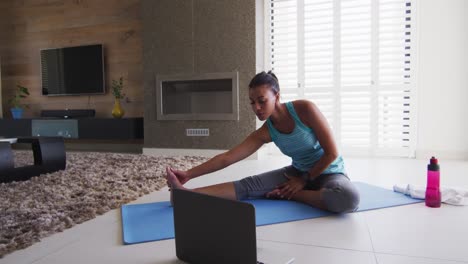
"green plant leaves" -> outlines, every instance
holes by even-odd
[[[125,95],[122,91],[123,89],[123,77],[121,77],[117,80],[112,80],[112,92],[115,98],[119,99],[123,99]]]
[[[25,98],[30,95],[28,88],[20,85],[17,85],[14,96],[9,100],[13,108],[17,108],[26,107],[26,105],[20,103],[21,98]]]

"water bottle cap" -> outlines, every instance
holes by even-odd
[[[433,155],[432,158],[430,160],[430,164],[428,166],[428,170],[435,171],[439,171],[440,169],[439,164],[438,166],[438,161]]]

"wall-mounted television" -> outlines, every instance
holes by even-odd
[[[105,90],[104,57],[103,44],[48,49],[40,50],[41,65],[42,94],[47,96],[70,95],[81,95],[104,94]]]

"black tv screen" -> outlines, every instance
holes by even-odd
[[[51,96],[56,95],[105,94],[103,51],[103,45],[88,45],[86,46],[71,47],[41,50],[42,93],[42,94]]]

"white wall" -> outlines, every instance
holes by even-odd
[[[419,0],[417,9],[419,37],[418,120],[418,130],[417,137],[416,158],[426,159],[432,155],[436,155],[440,158],[468,159],[468,0]]]

